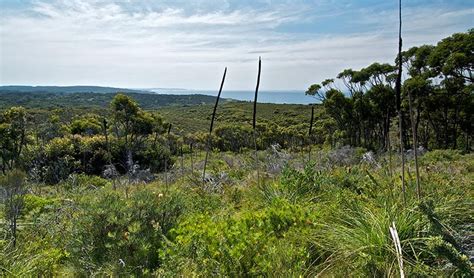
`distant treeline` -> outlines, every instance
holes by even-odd
[[[35,86],[13,85],[8,85],[4,86],[0,86],[0,92],[10,92],[33,93],[114,93],[118,92],[129,93],[153,93],[145,90],[133,89],[117,88],[113,87],[91,86]]]
[[[29,92],[6,90],[0,88],[0,110],[6,108],[14,106],[22,106],[28,108],[49,108],[80,107],[85,108],[98,107],[102,108],[107,107],[117,92],[109,93],[87,93],[43,92]],[[203,95],[170,95],[147,93],[123,92],[132,97],[139,103],[142,108],[147,109],[154,109],[166,106],[175,105],[181,106],[203,104],[209,104],[215,102],[215,97]]]

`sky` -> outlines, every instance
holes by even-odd
[[[252,90],[255,86],[259,55],[262,59],[261,88],[267,90],[302,90],[327,78],[333,78],[345,68],[359,69],[375,61],[393,63],[397,50],[398,0],[297,0],[291,1],[265,0],[76,0],[0,0],[0,85],[92,85],[134,88],[160,88],[217,89],[224,69],[228,67],[225,90]],[[420,44],[433,44],[455,32],[465,32],[474,26],[474,0],[405,0],[403,4],[403,27],[404,49]]]

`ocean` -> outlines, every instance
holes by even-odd
[[[318,102],[315,98],[305,95],[304,91],[292,90],[285,91],[283,90],[264,90],[260,91],[259,90],[258,101],[260,103],[293,104],[309,104]],[[178,95],[201,94],[206,95],[217,96],[218,91],[206,90],[195,90],[173,89],[146,89],[159,94],[173,94]],[[254,97],[254,91],[247,91],[227,90],[223,90],[221,96],[223,98],[238,100],[243,101],[253,101]]]

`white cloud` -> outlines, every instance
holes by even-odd
[[[353,19],[370,26],[374,25],[370,32],[348,33],[339,35],[283,32],[278,28],[288,24],[310,24],[316,11],[307,9],[308,5],[289,3],[253,8],[249,6],[232,10],[221,1],[223,8],[187,9],[174,6],[152,7],[145,5],[131,9],[122,2],[106,1],[65,0],[61,1],[37,1],[29,12],[8,14],[1,19],[0,40],[0,84],[52,84],[57,85],[90,84],[130,87],[160,87],[215,88],[224,65],[230,67],[226,89],[250,89],[254,87],[256,64],[259,55],[263,56],[262,88],[267,89],[305,88],[310,84],[335,75],[342,69],[347,67],[358,68],[375,61],[392,62],[396,51],[396,12],[382,12],[366,17]],[[422,43],[433,43],[455,31],[463,31],[474,10],[449,10],[426,8],[418,8],[405,11],[405,47]],[[202,8],[205,1],[194,4]],[[316,24],[324,24],[324,17]]]

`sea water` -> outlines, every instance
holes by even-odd
[[[313,97],[305,95],[304,91],[292,90],[263,90],[259,91],[258,98],[258,102],[263,103],[292,104],[304,104],[317,103],[318,101]],[[165,89],[149,89],[149,90],[159,94],[170,94],[181,95],[200,94],[204,95],[217,96],[218,91],[206,90],[187,90]],[[231,99],[243,101],[253,101],[255,92],[254,91],[236,90],[223,90],[221,96],[221,98]]]

